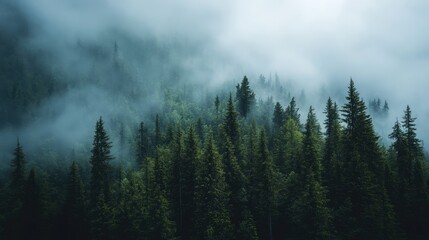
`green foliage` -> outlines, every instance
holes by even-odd
[[[67,186],[66,198],[64,203],[64,207],[62,219],[62,226],[63,234],[65,239],[85,239],[88,237],[87,208],[86,199],[83,186],[82,180],[80,176],[78,167],[75,161],[73,161],[70,170]]]
[[[313,108],[309,110],[306,123],[301,125],[296,101],[279,88],[279,82],[272,85],[279,90],[275,98],[269,96],[266,101],[254,101],[254,94],[246,77],[237,89],[237,106],[242,118],[236,110],[232,96],[222,92],[219,96],[206,94],[206,102],[194,104],[186,89],[166,90],[162,112],[149,127],[141,122],[131,140],[124,119],[114,119],[112,127],[119,144],[115,152],[121,157],[115,162],[111,153],[112,145],[101,118],[97,120],[92,149],[73,145],[74,152],[64,158],[45,143],[43,148],[25,156],[19,141],[13,153],[12,166],[9,182],[0,182],[0,239],[7,239],[223,239],[427,239],[429,226],[428,174],[422,142],[418,139],[415,120],[408,105],[401,122],[396,122],[391,133],[392,145],[388,150],[381,146],[364,103],[351,80],[340,118],[337,105],[329,98],[325,107],[324,136]],[[128,157],[125,150],[128,141],[133,144],[138,169],[125,167]],[[34,169],[26,178],[25,167],[40,165],[35,159],[44,159],[54,166],[40,166],[36,176]],[[270,84],[261,77],[259,85],[268,91]],[[273,99],[290,102],[285,111],[278,101],[275,105]],[[64,162],[71,161],[70,169],[63,168]],[[248,95],[247,102],[239,98]],[[114,68],[122,68],[118,61]],[[221,104],[222,99],[227,99],[226,105]],[[256,111],[249,115],[253,105]]]
[[[102,118],[100,117],[96,124],[96,128],[93,143],[93,147],[91,151],[92,155],[90,160],[91,168],[91,177],[90,188],[91,198],[90,198],[92,207],[97,202],[99,202],[100,194],[102,194],[103,201],[108,201],[110,197],[110,190],[111,181],[110,177],[111,167],[109,161],[113,159],[113,157],[110,152],[112,146],[108,136],[104,128],[104,124]]]
[[[11,176],[11,181],[9,187],[13,193],[16,200],[18,201],[22,201],[23,194],[25,183],[25,168],[26,162],[22,147],[18,139],[17,144],[17,145],[13,153],[14,157],[11,161],[11,167],[13,168]]]
[[[242,81],[240,86],[240,84],[239,83],[236,87],[237,92],[236,93],[236,98],[238,101],[238,110],[241,115],[245,118],[246,118],[250,111],[252,106],[255,104],[255,93],[251,89],[249,85],[249,81],[245,75]]]
[[[239,129],[238,114],[235,109],[231,94],[230,95],[227,104],[227,110],[225,114],[223,125],[223,130],[226,138],[229,138],[234,149],[236,156],[240,156],[240,134]]]
[[[213,137],[209,134],[207,141],[201,163],[197,169],[195,200],[195,213],[196,239],[211,239],[215,240],[228,239],[232,239],[232,227],[229,214],[227,207],[228,200],[227,187],[225,180],[225,176],[220,156],[218,153],[213,141]]]

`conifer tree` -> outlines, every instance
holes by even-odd
[[[189,127],[185,141],[185,150],[183,158],[182,171],[182,213],[182,220],[181,229],[180,233],[181,239],[190,239],[193,231],[195,202],[194,199],[195,194],[196,176],[196,170],[200,160],[199,159],[200,156],[198,143],[196,135],[193,127]]]
[[[398,121],[394,124],[393,131],[390,136],[394,141],[392,145],[395,152],[395,164],[397,175],[397,194],[395,203],[401,225],[405,232],[409,238],[419,238],[425,236],[428,232],[427,228],[429,225],[429,206],[428,195],[424,178],[423,161],[423,154],[420,141],[417,137],[415,119],[412,115],[410,107],[407,105],[404,115],[401,127]]]
[[[284,124],[284,120],[285,114],[283,108],[279,102],[276,102],[276,104],[274,108],[273,119],[272,118],[273,124],[273,130],[275,134]]]
[[[252,106],[255,102],[255,95],[253,91],[249,86],[249,82],[246,76],[245,75],[242,81],[240,86],[240,84],[239,83],[236,87],[237,91],[236,93],[236,97],[238,101],[238,110],[241,115],[245,118],[246,118],[251,109]]]
[[[216,114],[220,113],[219,112],[220,104],[220,100],[218,96],[219,95],[216,95],[215,102],[215,106]]]
[[[252,175],[254,178],[253,182],[255,185],[250,186],[251,205],[255,218],[259,236],[263,239],[272,239],[272,229],[273,223],[272,223],[276,202],[276,195],[277,191],[275,181],[275,167],[268,150],[267,141],[265,131],[261,129],[258,137],[257,156]]]
[[[41,239],[43,235],[43,206],[42,195],[39,183],[36,177],[34,167],[30,172],[27,180],[25,185],[25,189],[23,203],[23,211],[22,222],[23,224],[22,233],[24,237],[23,239]]]
[[[297,213],[298,223],[302,230],[302,234],[307,239],[329,239],[330,235],[330,212],[327,205],[326,191],[321,183],[321,165],[320,160],[321,152],[321,138],[320,127],[317,121],[314,113],[312,107],[310,108],[305,126],[305,131],[303,140],[302,157],[299,170],[298,171],[301,187],[301,195],[298,199],[297,206],[298,206]]]
[[[17,145],[13,153],[14,157],[11,161],[11,167],[13,168],[11,176],[11,181],[9,187],[14,195],[14,198],[19,201],[22,201],[23,193],[26,179],[25,178],[25,168],[26,162],[22,147],[20,144],[19,139],[17,141]]]
[[[169,183],[169,171],[168,167],[167,158],[168,154],[164,148],[159,148],[155,159],[154,174],[154,190],[152,197],[152,201],[151,212],[153,229],[150,233],[151,239],[158,239],[163,240],[170,239],[174,238],[176,234],[176,230],[174,221],[172,221],[172,217],[171,204],[168,197]]]
[[[239,157],[240,138],[239,127],[238,119],[238,115],[235,109],[231,94],[230,94],[227,105],[227,110],[224,121],[223,126],[224,134],[225,134],[227,138],[229,138],[235,150],[236,156],[237,157]]]
[[[298,125],[300,125],[300,114],[298,113],[299,109],[296,105],[295,97],[292,97],[292,98],[288,106],[286,107],[285,112],[285,121],[287,121],[290,119],[291,119],[295,120]]]
[[[350,223],[342,227],[338,226],[338,231],[344,234],[348,238],[383,238],[388,239],[393,238],[395,234],[394,223],[395,221],[392,207],[384,185],[386,164],[381,155],[381,150],[377,143],[378,139],[374,132],[371,118],[366,113],[366,107],[355,87],[353,80],[351,80],[346,98],[347,102],[344,106],[342,110],[343,121],[346,125],[343,134],[343,147],[342,151],[343,181],[342,191],[344,195],[341,208],[351,222],[360,223],[355,226]]]
[[[248,203],[246,194],[247,195],[245,187],[246,181],[245,177],[235,156],[233,147],[229,139],[227,138],[225,143],[226,145],[226,151],[224,155],[225,179],[229,192],[229,205],[231,216],[231,220],[235,230],[235,232],[239,230],[242,215],[247,207]]]
[[[160,125],[159,115],[157,114],[156,113],[155,124],[155,130],[154,143],[155,151],[156,149],[162,142],[161,130]]]
[[[328,194],[330,201],[330,206],[335,208],[338,206],[339,196],[338,196],[341,192],[339,184],[341,181],[341,167],[340,163],[341,151],[340,153],[341,145],[341,129],[340,125],[337,105],[329,98],[327,102],[325,110],[326,118],[325,123],[324,121],[326,131],[325,135],[326,137],[322,165],[324,169],[323,174],[323,181],[326,185],[328,189]]]
[[[104,124],[102,118],[100,117],[96,124],[96,128],[93,143],[93,147],[91,151],[92,155],[90,160],[91,168],[91,172],[90,189],[91,197],[90,199],[93,206],[101,193],[103,196],[103,200],[108,201],[110,197],[110,192],[111,178],[110,174],[111,170],[110,162],[113,158],[110,152],[111,146],[112,146],[108,136],[104,128]]]
[[[86,220],[87,219],[85,198],[84,193],[82,180],[80,176],[78,166],[74,160],[70,168],[70,172],[68,177],[67,190],[66,197],[64,205],[64,213],[63,217],[64,225],[64,231],[65,239],[86,239],[88,235]]]
[[[172,206],[175,220],[179,236],[182,236],[183,230],[183,207],[184,203],[183,202],[184,178],[184,157],[185,151],[183,135],[182,131],[179,128],[176,133],[174,138],[174,142],[171,147],[172,151],[172,160],[173,158],[172,167],[172,179],[171,184]]]
[[[196,182],[196,187],[195,202],[196,206],[194,223],[197,230],[196,239],[206,239],[211,240],[232,239],[232,230],[230,218],[227,207],[228,199],[227,188],[225,181],[225,177],[220,156],[213,141],[213,137],[209,134],[206,144],[201,164],[199,164]]]
[[[147,163],[146,162],[145,158],[147,157],[148,153],[148,140],[147,131],[145,127],[143,122],[141,122],[138,131],[137,150],[137,162],[139,169],[146,168]]]

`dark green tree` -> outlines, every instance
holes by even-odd
[[[137,149],[137,162],[139,169],[146,168],[147,164],[145,158],[147,157],[148,153],[148,140],[147,131],[145,127],[143,122],[141,122],[138,130]]]
[[[285,112],[285,121],[287,121],[290,119],[291,119],[295,120],[298,125],[300,125],[300,114],[298,113],[299,109],[296,105],[295,97],[292,97],[292,98],[288,106],[286,107]]]
[[[155,124],[155,134],[153,142],[154,144],[155,150],[160,144],[161,146],[162,141],[162,137],[160,123],[159,115],[157,114],[156,113]]]
[[[40,185],[36,177],[35,170],[31,169],[27,180],[25,186],[23,203],[22,222],[23,225],[22,228],[23,239],[42,239],[44,235],[43,226],[44,228],[43,209],[43,198],[41,190]]]
[[[215,101],[214,105],[215,104],[216,115],[217,114],[219,113],[220,104],[220,100],[217,94],[216,96]]]
[[[247,195],[245,187],[246,183],[245,177],[237,160],[235,156],[234,149],[229,139],[227,138],[225,143],[226,147],[226,151],[224,155],[225,178],[229,192],[229,206],[231,215],[231,219],[236,235],[240,225],[241,219],[245,209],[248,207]]]
[[[64,228],[62,233],[65,239],[87,239],[89,234],[88,229],[87,220],[86,203],[83,186],[82,180],[80,176],[78,166],[74,160],[70,168],[70,172],[68,177],[66,197],[64,204],[64,207],[62,219],[64,224]]]
[[[217,151],[212,135],[208,135],[207,141],[201,163],[198,167],[197,173],[195,195],[195,202],[196,206],[195,211],[195,218],[194,222],[196,230],[196,239],[218,240],[227,239],[232,239],[232,227],[227,207],[228,201],[227,187],[225,181],[225,177],[220,156]]]
[[[326,118],[324,123],[326,131],[325,134],[325,144],[324,148],[322,165],[324,170],[323,173],[323,181],[326,185],[328,190],[328,197],[330,200],[330,207],[336,208],[339,204],[340,197],[341,191],[339,184],[342,180],[341,179],[341,167],[340,163],[341,151],[341,129],[337,105],[329,98],[327,102],[325,110]]]
[[[20,144],[19,139],[17,141],[17,145],[13,153],[14,157],[11,161],[11,167],[13,168],[11,176],[11,181],[9,187],[14,196],[15,200],[22,201],[23,193],[26,179],[25,178],[25,168],[26,162],[22,147]]]
[[[112,146],[108,136],[104,128],[104,124],[102,118],[100,117],[96,124],[96,128],[93,143],[93,147],[91,151],[92,155],[90,160],[91,168],[90,190],[91,196],[91,205],[93,206],[97,201],[100,197],[98,196],[102,193],[104,201],[108,201],[110,197],[111,179],[111,167],[109,162],[113,159],[113,157],[110,152]]]
[[[424,159],[421,142],[417,137],[415,119],[412,115],[410,107],[407,105],[402,122],[402,129],[398,121],[394,124],[393,131],[390,136],[394,141],[392,145],[395,155],[395,164],[397,175],[397,194],[395,204],[402,228],[409,238],[423,238],[428,235],[429,217],[429,206],[428,195],[426,187],[423,159]]]
[[[302,230],[302,234],[307,239],[328,239],[331,237],[330,228],[330,220],[331,216],[327,204],[326,191],[321,182],[321,140],[322,142],[320,128],[312,107],[310,108],[305,126],[302,153],[302,158],[299,165],[300,166],[297,170],[299,176],[301,187],[301,195],[298,199],[297,205],[296,216],[298,223]]]
[[[249,82],[246,76],[245,75],[242,81],[240,86],[240,84],[239,83],[236,87],[237,91],[236,94],[236,98],[238,102],[238,110],[241,115],[245,118],[246,118],[251,109],[251,108],[255,102],[255,95],[253,91],[249,86]]]
[[[275,182],[276,180],[275,171],[275,167],[268,150],[266,135],[264,130],[261,129],[258,138],[257,155],[252,174],[254,179],[252,182],[254,185],[250,186],[251,205],[256,222],[256,226],[258,230],[258,234],[261,239],[272,239],[272,235],[273,217],[276,204],[276,199],[277,191]]]
[[[342,222],[342,226],[337,225],[337,229],[345,238],[386,239],[392,239],[395,235],[395,219],[391,203],[384,184],[385,177],[386,163],[382,156],[380,148],[378,144],[378,138],[375,134],[370,116],[366,114],[366,107],[364,102],[360,97],[351,79],[346,98],[347,101],[342,110],[343,121],[346,125],[343,134],[342,164],[343,168],[343,186],[340,188],[344,195],[341,208],[343,214],[348,216],[336,216],[340,218],[347,218],[349,222]]]
[[[224,134],[225,134],[227,138],[229,138],[234,148],[236,156],[237,158],[239,155],[240,139],[239,126],[238,119],[238,115],[235,109],[231,94],[230,94],[227,105],[227,109],[223,125]]]
[[[277,102],[274,108],[273,119],[272,118],[273,126],[273,131],[276,132],[284,125],[285,115],[283,108],[279,102]]]
[[[168,197],[169,192],[169,164],[167,159],[169,155],[167,149],[159,148],[157,155],[155,159],[154,174],[154,187],[152,199],[151,213],[152,219],[151,223],[153,227],[149,235],[151,239],[157,239],[161,240],[174,238],[176,234],[175,222],[172,219],[172,215],[171,204]]]
[[[183,158],[182,171],[181,180],[182,191],[181,198],[182,205],[181,212],[182,216],[181,221],[181,229],[180,233],[181,239],[190,239],[194,230],[193,223],[194,225],[194,218],[195,200],[194,202],[196,179],[196,170],[200,160],[200,151],[196,134],[193,127],[189,127],[185,141],[185,150]]]

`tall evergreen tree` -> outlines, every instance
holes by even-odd
[[[86,222],[87,217],[86,210],[86,206],[84,193],[82,180],[80,176],[78,166],[74,160],[71,165],[68,179],[66,197],[64,205],[63,221],[64,221],[64,230],[63,234],[65,239],[88,239],[88,230]]]
[[[209,135],[206,144],[201,164],[199,164],[196,182],[196,187],[195,202],[196,206],[195,213],[195,223],[197,234],[196,239],[218,240],[227,239],[232,239],[232,230],[230,218],[227,207],[228,199],[227,188],[225,181],[225,177],[220,156],[217,151],[212,135]]]
[[[288,106],[286,107],[285,112],[285,121],[291,119],[295,120],[298,125],[300,125],[300,114],[298,113],[299,109],[296,105],[295,97],[292,97],[292,98]]]
[[[323,173],[323,179],[328,189],[328,197],[330,200],[330,204],[333,208],[337,208],[339,204],[339,194],[341,194],[341,190],[339,184],[342,180],[341,179],[341,167],[340,163],[341,151],[341,130],[338,111],[337,105],[329,98],[327,102],[325,110],[326,118],[324,123],[326,131],[325,136],[326,136],[323,157],[322,165],[324,170]]]
[[[162,143],[162,139],[160,123],[159,115],[157,114],[156,113],[155,124],[155,129],[154,144],[155,149]]]
[[[113,157],[110,152],[112,146],[108,136],[104,128],[104,123],[101,117],[96,124],[96,126],[93,143],[93,147],[91,151],[92,155],[90,161],[91,167],[91,171],[90,190],[91,196],[90,200],[92,205],[96,202],[100,194],[102,194],[105,201],[108,201],[110,197],[111,173],[111,167],[109,162],[113,159]]]
[[[238,115],[235,109],[231,94],[230,94],[227,105],[227,111],[224,120],[223,126],[224,134],[225,134],[227,138],[229,138],[235,150],[236,156],[237,157],[239,156],[240,140],[239,126],[238,119]]]
[[[27,180],[25,186],[25,190],[23,204],[23,209],[22,222],[23,224],[22,233],[24,237],[23,239],[42,239],[44,234],[43,227],[43,203],[41,189],[38,181],[35,174],[35,170],[31,169]]]
[[[11,181],[9,187],[14,195],[14,198],[19,201],[22,201],[23,193],[26,179],[25,178],[25,168],[26,162],[22,147],[20,144],[19,139],[17,141],[17,145],[13,153],[14,157],[11,161],[11,167],[13,168],[11,176]]]
[[[409,238],[421,238],[428,235],[429,217],[429,202],[428,195],[424,178],[423,154],[421,142],[417,137],[415,119],[412,115],[410,107],[407,105],[402,122],[403,131],[398,121],[394,124],[393,131],[390,136],[394,141],[392,145],[395,153],[395,164],[397,175],[397,182],[398,186],[396,190],[397,194],[395,204],[399,217],[401,225],[403,229]]]
[[[252,182],[256,185],[250,186],[251,205],[255,217],[258,234],[261,239],[272,239],[273,235],[272,234],[273,218],[276,202],[276,195],[277,191],[275,183],[275,167],[268,150],[266,135],[263,129],[260,132],[258,137],[257,156],[252,175],[254,179]]]
[[[182,195],[181,193],[182,204],[181,215],[182,213],[180,232],[181,239],[190,239],[194,230],[193,226],[194,222],[194,218],[195,200],[194,201],[196,182],[196,170],[200,160],[200,149],[199,149],[197,137],[193,128],[194,127],[190,127],[187,133],[185,141],[185,150],[183,158],[182,171],[181,180],[182,178]]]
[[[216,114],[220,113],[219,112],[220,104],[220,100],[218,96],[219,95],[216,95],[215,102],[215,106]]]
[[[225,178],[229,192],[229,204],[231,216],[231,220],[235,230],[235,234],[239,233],[238,232],[244,211],[248,206],[247,195],[245,187],[246,183],[246,179],[236,158],[234,153],[234,149],[229,139],[227,137],[226,142],[226,151],[224,155]]]
[[[152,198],[151,214],[152,218],[152,224],[153,228],[150,234],[150,239],[157,239],[161,240],[170,239],[174,238],[176,234],[176,230],[174,221],[172,219],[171,202],[170,204],[168,196],[169,184],[169,172],[167,158],[168,154],[163,147],[162,149],[156,150],[158,151],[157,155],[155,159],[154,174],[154,188]]]
[[[276,102],[276,104],[274,108],[273,119],[272,118],[273,124],[273,131],[276,132],[284,125],[284,120],[285,114],[283,108],[279,102]]]
[[[186,184],[184,181],[184,161],[185,149],[183,135],[182,131],[179,128],[176,133],[174,138],[174,142],[171,147],[172,151],[172,160],[173,158],[172,167],[171,192],[172,206],[178,232],[179,236],[182,236],[183,230],[183,204],[184,206],[183,199],[184,184]]]
[[[382,238],[387,239],[393,238],[395,234],[394,222],[395,222],[393,211],[384,183],[386,164],[381,155],[381,151],[378,145],[378,139],[374,132],[371,118],[366,113],[366,107],[355,87],[351,79],[346,98],[347,102],[344,106],[342,110],[343,121],[346,125],[343,134],[343,147],[342,154],[343,176],[344,184],[341,189],[344,194],[342,210],[344,215],[348,215],[349,222],[342,226],[337,226],[339,232],[345,234],[343,237],[374,239]],[[353,223],[358,224],[353,227]]]
[[[240,84],[239,83],[236,87],[237,91],[236,93],[236,97],[238,101],[238,110],[241,115],[245,118],[246,118],[251,109],[252,106],[255,102],[255,95],[253,91],[250,87],[249,82],[246,76],[245,75],[242,81],[240,86]]]
[[[137,162],[138,166],[140,169],[145,168],[147,164],[145,160],[148,154],[148,140],[147,131],[145,127],[143,122],[141,122],[138,131],[137,150]]]
[[[302,157],[299,170],[298,171],[301,187],[301,195],[298,199],[297,206],[298,204],[297,215],[299,225],[302,229],[302,234],[307,239],[327,239],[331,236],[330,229],[330,212],[327,205],[326,191],[322,185],[321,180],[321,165],[320,161],[321,151],[321,136],[320,127],[317,121],[312,106],[310,108],[305,126],[305,131],[303,140]]]

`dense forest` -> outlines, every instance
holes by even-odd
[[[154,239],[196,240],[367,239],[429,239],[429,156],[427,152],[429,108],[423,102],[427,98],[429,49],[427,2],[383,1],[285,1],[168,1],[0,0],[0,239]]]
[[[228,92],[221,92],[208,103],[196,103],[187,97],[185,92],[167,92],[163,101],[164,111],[155,115],[151,122],[145,122],[132,126],[125,122],[107,127],[102,117],[94,120],[95,124],[92,145],[79,151],[69,149],[70,154],[56,157],[56,162],[40,165],[26,155],[26,149],[17,138],[6,177],[1,183],[0,202],[0,233],[3,239],[427,239],[429,235],[428,171],[422,144],[417,137],[415,119],[409,106],[404,110],[403,118],[392,123],[391,146],[386,146],[380,142],[365,104],[352,79],[349,84],[344,104],[340,106],[330,98],[326,100],[323,120],[318,120],[313,107],[309,107],[303,122],[295,98],[291,96],[289,104],[258,102],[248,80],[245,76],[242,81]],[[119,133],[118,150],[113,154],[112,133]],[[369,106],[379,105],[374,99]],[[388,111],[386,104],[382,111]]]

